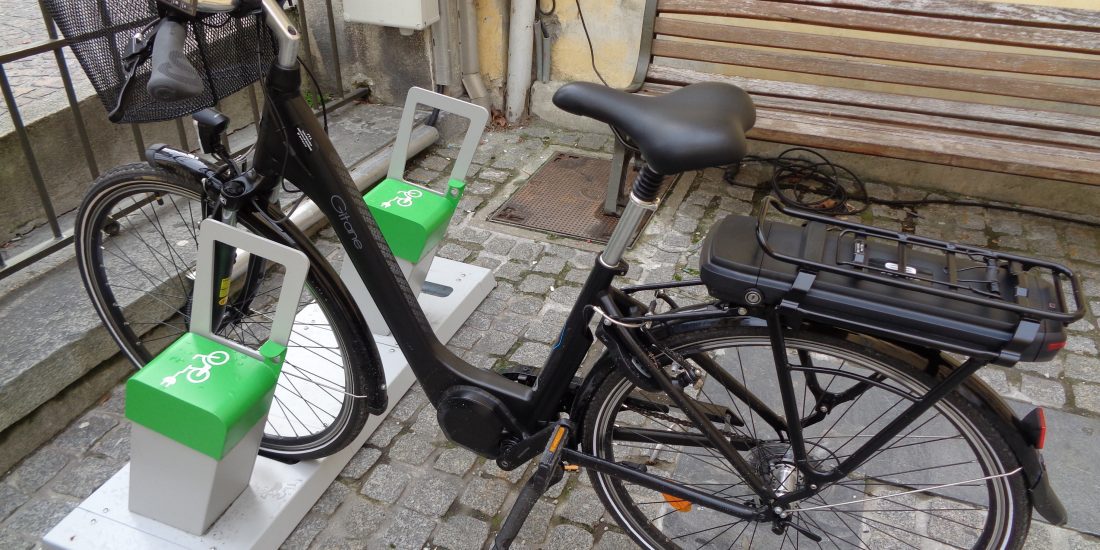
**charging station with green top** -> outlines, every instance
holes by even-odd
[[[463,195],[466,179],[475,152],[488,121],[489,113],[483,107],[414,86],[408,93],[386,178],[368,191],[364,200],[396,258],[413,292],[418,295],[424,289],[427,276],[450,221]],[[406,153],[413,126],[416,109],[420,104],[468,119],[469,125],[445,189],[436,191],[404,179]],[[344,261],[340,274],[358,302],[370,327],[375,334],[389,335],[390,331],[350,262]],[[450,292],[445,284],[429,284],[432,292],[442,293]]]
[[[202,535],[248,486],[293,325],[296,307],[308,270],[308,258],[301,252],[270,241],[208,218],[200,225],[199,248],[190,329],[127,381],[125,415],[132,421],[129,510],[196,535]],[[257,351],[213,334],[213,253],[217,241],[285,266],[285,275],[269,338]]]

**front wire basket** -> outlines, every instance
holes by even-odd
[[[150,122],[174,119],[210,107],[259,79],[276,54],[275,42],[260,13],[203,15],[187,23],[188,32],[183,51],[204,81],[204,91],[195,97],[176,101],[158,100],[149,95],[146,88],[151,72],[151,64],[147,61],[137,68],[115,122],[126,123]],[[108,112],[115,110],[126,79],[124,58],[133,36],[159,21],[160,13],[156,0],[44,0],[45,5],[65,37]]]

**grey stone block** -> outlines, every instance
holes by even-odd
[[[461,262],[466,260],[472,253],[472,251],[456,243],[446,243],[439,249],[438,256],[452,260]]]
[[[8,481],[19,490],[28,494],[35,492],[61,471],[70,460],[71,456],[54,446],[48,446],[40,449],[15,468]]]
[[[308,548],[313,541],[317,536],[328,524],[329,518],[318,514],[308,513],[300,522],[287,538],[280,546],[280,550],[295,550]]]
[[[473,465],[478,457],[473,453],[463,448],[457,447],[452,447],[444,450],[436,460],[434,467],[438,470],[460,476],[463,476]]]
[[[543,251],[543,245],[538,243],[528,242],[521,242],[512,249],[510,257],[517,260],[530,262],[536,260]]]
[[[511,281],[518,281],[522,279],[525,274],[529,272],[530,267],[527,263],[523,263],[512,261],[503,264],[494,271],[494,275],[499,278]]]
[[[487,332],[463,325],[446,344],[453,348],[466,349],[472,349]]]
[[[603,514],[604,510],[601,502],[593,489],[582,486],[576,486],[567,495],[561,508],[560,516],[570,521],[592,527],[597,523]]]
[[[1061,407],[1065,405],[1066,401],[1066,395],[1064,386],[1061,382],[1025,375],[1022,380],[1020,390],[1029,400],[1039,405],[1055,407]]]
[[[484,168],[477,174],[477,179],[497,183],[502,183],[506,181],[511,177],[511,173],[509,171],[493,168]]]
[[[341,482],[337,481],[329,486],[322,494],[310,511],[327,516],[332,515],[353,491]]]
[[[581,288],[574,286],[562,286],[554,289],[550,294],[550,299],[555,302],[562,305],[569,306],[575,303],[579,296]]]
[[[5,524],[5,528],[35,539],[41,538],[75,508],[78,503],[57,499],[44,499],[30,502],[11,515]]]
[[[434,452],[435,448],[431,441],[426,439],[423,435],[416,433],[407,433],[397,438],[390,448],[388,455],[391,460],[395,460],[413,465],[421,465]]]
[[[556,276],[566,267],[567,259],[560,256],[544,256],[533,266],[533,270],[539,272]]]
[[[0,523],[19,507],[23,505],[29,497],[8,483],[0,483]]]
[[[430,476],[414,480],[401,503],[405,506],[428,516],[441,517],[449,508],[462,489],[460,482],[456,477]]]
[[[371,447],[363,447],[356,453],[341,472],[339,477],[349,479],[359,479],[373,467],[380,457],[382,453],[379,449]]]
[[[425,543],[435,527],[436,521],[432,518],[423,515],[409,509],[400,509],[395,512],[393,522],[382,535],[382,539],[398,550],[419,550],[424,547]]]
[[[544,547],[548,550],[573,550],[591,547],[593,539],[590,533],[578,527],[571,525],[558,525],[552,529]]]
[[[57,476],[49,486],[54,492],[82,499],[86,498],[90,495],[117,472],[124,464],[123,460],[92,457],[86,457]]]
[[[460,498],[460,503],[482,513],[489,517],[495,516],[511,490],[511,486],[506,481],[496,478],[487,478],[476,476],[470,480]]]
[[[554,511],[554,506],[548,502],[540,500],[534,506],[531,512],[516,538],[514,548],[545,548],[541,543],[546,537]],[[590,545],[575,547],[573,548],[586,548]]]
[[[483,547],[489,534],[489,525],[481,520],[467,516],[455,516],[448,519],[440,525],[432,541],[436,545],[449,550],[478,550]]]
[[[368,443],[380,448],[388,446],[396,435],[401,432],[402,427],[396,420],[387,418],[379,426],[369,438]]]
[[[59,448],[76,453],[84,452],[90,448],[92,444],[118,424],[118,419],[103,415],[93,413],[76,420],[72,425],[54,439],[53,444]]]
[[[360,494],[379,501],[391,503],[397,500],[412,477],[403,470],[389,464],[383,464],[376,467],[371,475],[360,490]]]
[[[608,530],[601,535],[599,540],[594,547],[598,550],[631,550],[637,547],[632,539],[620,533]]]
[[[517,340],[515,335],[500,331],[489,331],[478,342],[474,350],[478,352],[493,355],[502,355],[510,351]]]
[[[510,312],[506,312],[497,316],[493,323],[492,329],[498,331],[505,332],[510,334],[519,335],[525,331],[531,321],[531,317],[523,316]]]
[[[525,296],[514,300],[508,304],[508,309],[516,313],[523,315],[536,315],[542,307],[543,303],[542,299],[531,296]]]
[[[1073,391],[1077,407],[1088,411],[1094,413],[1100,414],[1100,385],[1087,384],[1081,383],[1073,386]]]
[[[92,447],[91,452],[108,456],[112,458],[125,460],[129,458],[130,452],[130,428],[131,424],[128,422],[122,422],[103,437]]]
[[[330,534],[343,535],[356,538],[368,538],[374,536],[389,514],[386,507],[371,502],[357,496],[353,496],[341,506],[338,516],[328,530]]]
[[[544,344],[529,342],[525,342],[510,356],[510,360],[524,365],[537,366],[541,366],[549,356],[551,350],[549,346]]]
[[[419,385],[414,385],[401,399],[397,404],[390,412],[388,417],[404,422],[417,413],[419,409],[427,403],[427,397],[421,389]]]
[[[491,253],[499,255],[506,255],[516,246],[517,241],[514,239],[499,236],[495,236],[485,243],[485,250]]]
[[[545,294],[550,291],[554,281],[553,278],[544,275],[530,274],[525,277],[519,286],[519,290],[526,293]]]

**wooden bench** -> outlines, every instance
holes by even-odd
[[[1100,11],[957,0],[647,0],[639,62],[630,91],[657,95],[700,80],[733,83],[751,93],[758,110],[757,124],[748,137],[759,140],[1088,184],[1100,185]],[[605,210],[613,212],[631,155],[621,143],[617,143]],[[762,69],[785,79],[792,73],[818,79],[813,84],[756,77]],[[778,28],[773,22],[796,24]]]

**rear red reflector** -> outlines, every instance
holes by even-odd
[[[1035,448],[1041,450],[1044,446],[1047,426],[1045,420],[1045,411],[1041,408],[1037,408],[1038,418],[1039,430],[1035,446]]]
[[[1056,351],[1061,349],[1065,347],[1066,343],[1064,340],[1060,342],[1053,342],[1047,345],[1047,351]]]

